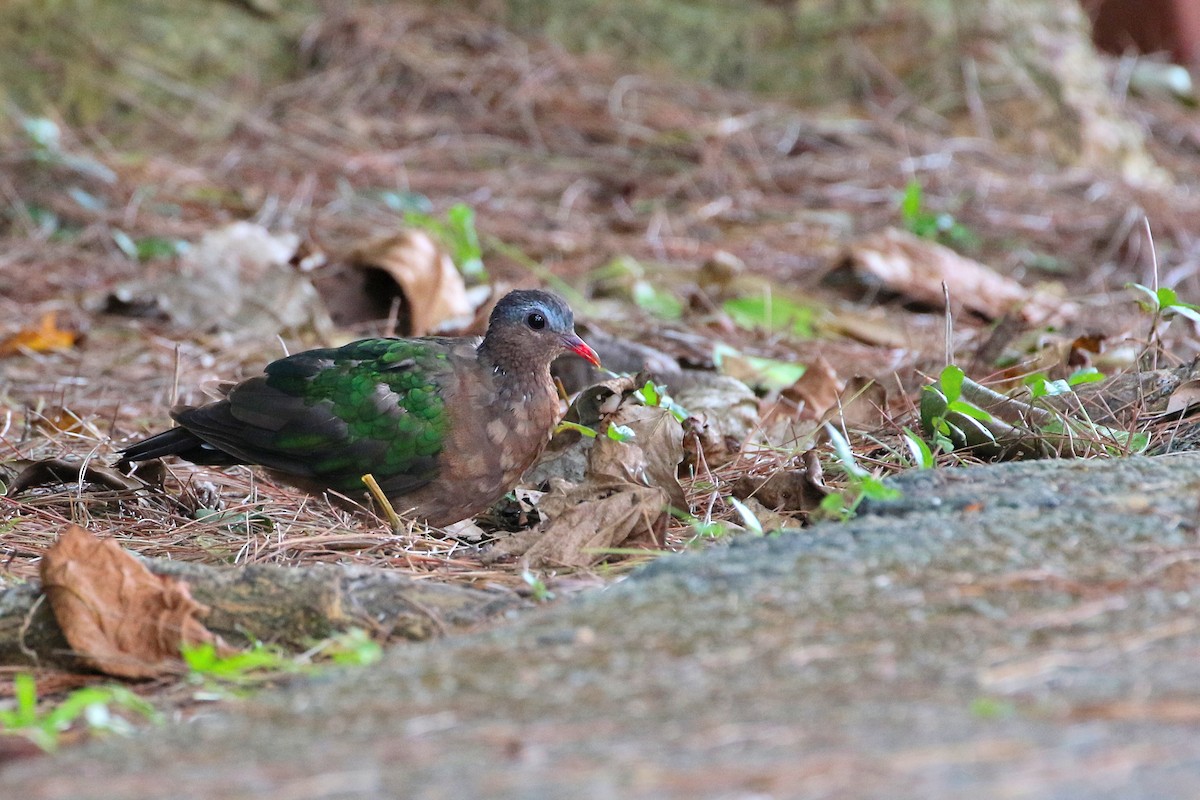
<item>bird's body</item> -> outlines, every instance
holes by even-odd
[[[338,348],[306,351],[270,363],[263,374],[233,386],[223,400],[198,407],[182,407],[171,412],[180,426],[125,448],[119,465],[171,455],[206,465],[259,464],[283,480],[311,491],[332,490],[355,498],[363,492],[362,476],[371,473],[397,510],[438,526],[462,520],[487,508],[511,489],[544,448],[559,417],[559,400],[548,368],[555,357],[571,351],[597,364],[595,353],[574,334],[572,312],[560,298],[544,292],[517,290],[496,305],[484,340],[438,338],[361,340]]]

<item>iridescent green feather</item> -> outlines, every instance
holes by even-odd
[[[328,404],[332,414],[346,425],[347,442],[335,442],[320,430],[281,430],[274,442],[279,451],[302,455],[328,454],[311,464],[316,473],[332,477],[333,473],[352,471],[372,472],[381,482],[392,475],[405,474],[428,464],[441,451],[449,421],[438,380],[447,373],[449,364],[443,353],[436,352],[416,341],[376,339],[356,342],[337,349],[311,351],[272,363],[267,369],[267,385],[298,398],[302,397],[306,406]],[[368,440],[382,450],[370,464],[356,464],[354,456],[348,456],[343,445]],[[356,475],[344,475],[339,489],[356,490],[361,488]],[[380,414],[380,385],[385,385],[392,394],[385,413]]]

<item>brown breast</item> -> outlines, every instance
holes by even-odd
[[[446,403],[450,413],[450,429],[440,456],[438,476],[429,484],[414,492],[392,499],[397,511],[414,510],[414,515],[437,527],[476,515],[489,507],[515,486],[521,476],[537,459],[549,440],[560,414],[559,400],[548,371],[517,382],[505,375],[489,372],[481,375],[471,364],[465,364],[458,374],[455,402]]]

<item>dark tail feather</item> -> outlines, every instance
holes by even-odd
[[[176,427],[133,444],[121,451],[122,456],[115,466],[120,470],[127,471],[133,462],[139,462],[174,455],[197,464],[221,466],[240,463],[227,454],[209,445],[185,428]]]

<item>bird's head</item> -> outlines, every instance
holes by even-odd
[[[575,333],[572,310],[558,295],[538,290],[517,290],[506,294],[497,304],[490,315],[489,327],[480,350],[488,353],[499,362],[504,360],[504,366],[513,368],[546,366],[561,354],[572,353],[578,355],[596,366],[600,366],[599,356]]]

